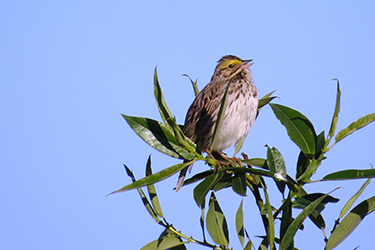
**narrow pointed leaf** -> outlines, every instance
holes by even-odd
[[[316,213],[311,213],[309,216],[309,218],[319,229],[323,231],[324,234],[324,230],[326,226],[324,219],[320,213],[314,214]]]
[[[235,147],[235,151],[234,152],[233,157],[240,151],[244,142],[246,138],[246,136],[244,137],[242,137],[238,142]]]
[[[154,250],[158,248],[158,240],[155,240],[151,242],[141,248],[140,250]]]
[[[207,217],[206,221],[207,229],[211,237],[214,241],[216,243],[222,246],[226,246],[226,248],[229,244],[229,235],[227,223],[224,215],[215,196],[213,192],[212,191],[209,205],[209,209],[207,213]]]
[[[270,104],[273,111],[276,116],[285,127],[290,138],[301,150],[304,154],[309,155],[314,155],[316,146],[316,134],[312,124],[306,117],[299,112],[293,109],[277,104]]]
[[[339,218],[340,219],[347,213],[354,203],[362,193],[368,185],[370,183],[371,179],[367,179],[367,180],[362,186],[356,193],[353,197],[350,198],[350,199],[345,205],[340,213]]]
[[[170,229],[165,229],[161,234],[158,239],[157,249],[165,249],[178,250],[182,250],[186,249],[184,243],[181,238],[174,233],[169,230]]]
[[[327,139],[327,141],[325,147],[327,147],[335,133],[337,125],[339,112],[340,112],[340,105],[341,93],[340,89],[339,80],[337,79],[331,79],[337,81],[337,92],[335,108],[331,124]]]
[[[317,144],[316,142],[316,150],[315,157],[313,158],[318,159],[321,155],[326,143],[325,138],[324,131],[323,131],[317,136],[316,140]]]
[[[253,248],[251,248],[253,245],[251,241],[248,241],[248,242],[244,248],[244,250],[250,250]]]
[[[207,194],[215,185],[221,178],[223,176],[224,172],[221,172],[214,174],[207,177],[200,183],[194,188],[194,198],[198,206],[200,207],[204,200]]]
[[[274,99],[277,98],[276,96],[270,97],[276,90],[275,90],[271,92],[266,95],[260,99],[259,99],[258,103],[257,114],[256,116],[258,116],[262,108],[269,103]]]
[[[229,88],[232,81],[232,79],[231,79],[228,84],[222,99],[220,107],[218,113],[217,122],[216,120],[214,131],[212,137],[212,141],[210,150],[215,147],[215,144],[217,136],[218,135],[222,125],[226,112],[228,98]]]
[[[340,244],[344,240],[348,237],[367,215],[375,210],[375,196],[374,196],[362,202],[349,212],[335,229],[332,233],[327,242],[325,250],[329,250],[334,248]]]
[[[266,201],[265,206],[266,210],[267,208],[268,226],[268,233],[267,231],[268,237],[268,242],[271,250],[275,249],[274,244],[275,246],[275,238],[274,221],[272,211],[272,207],[270,202],[266,186],[262,184],[263,189]]]
[[[282,208],[282,217],[280,227],[280,240],[282,240],[285,234],[287,229],[290,225],[293,220],[292,215],[291,196],[290,192],[288,196],[284,201]],[[293,250],[294,248],[294,244],[293,240],[287,249],[288,250]]]
[[[164,218],[161,207],[159,202],[154,184],[149,184],[151,185],[147,185],[147,187],[150,199],[154,209],[158,216],[159,216],[162,218]],[[148,176],[152,175],[151,162],[151,155],[150,155],[147,162],[146,167],[146,176]]]
[[[165,124],[168,124],[168,120],[172,118],[173,117],[169,109],[166,104],[158,79],[157,71],[157,67],[155,67],[154,76],[154,94],[157,104],[159,112]]]
[[[158,79],[157,70],[156,66],[155,68],[154,79],[154,93],[158,108],[160,114],[166,126],[169,126],[172,130],[178,144],[193,148],[194,144],[189,141],[184,135],[180,127],[177,125],[176,120],[173,116],[166,104]],[[191,151],[193,150],[192,148]]]
[[[269,169],[267,165],[267,160],[262,158],[251,158],[253,159],[242,160],[241,159],[242,163],[258,167],[266,169]]]
[[[352,123],[346,128],[342,130],[336,135],[335,139],[335,143],[339,142],[347,136],[360,129],[369,124],[375,120],[375,113],[373,113],[362,117]]]
[[[245,234],[248,241],[248,242],[245,247],[244,250],[250,250],[253,245],[253,244],[246,229],[245,230]]]
[[[284,176],[286,176],[287,175],[286,170],[284,159],[280,152],[279,152],[277,148],[273,147],[274,148],[269,148],[267,145],[268,150],[267,155],[267,164],[271,172],[280,174]]]
[[[286,171],[285,163],[283,157],[276,147],[270,148],[267,146],[267,164],[271,172],[272,172],[282,177],[282,179],[286,179],[287,174]],[[275,181],[280,192],[283,194],[285,190],[285,185],[287,184],[283,181],[281,181],[275,180]]]
[[[299,179],[301,175],[305,172],[307,168],[310,164],[311,160],[308,158],[306,156],[301,150],[300,152],[297,163],[296,179]]]
[[[284,236],[280,244],[279,250],[287,250],[290,244],[293,242],[294,236],[304,220],[309,216],[320,203],[328,194],[326,194],[317,199],[309,205],[295,218],[286,231]]]
[[[348,169],[350,170],[345,170],[332,173],[325,176],[322,180],[344,180],[370,178],[374,178],[375,176],[375,169],[358,170],[356,169]]]
[[[147,143],[152,147],[161,152],[170,156],[177,158],[191,160],[195,157],[193,153],[189,152],[185,147],[182,147],[175,137],[171,128],[161,123],[151,119],[139,117],[135,117],[124,115],[122,115],[132,129]]]
[[[257,175],[265,176],[269,177],[276,178],[275,174],[269,171],[267,171],[262,169],[258,169],[246,167],[247,168],[241,167],[234,167],[230,169],[236,173],[237,171],[241,172],[245,172]],[[225,169],[223,170],[219,170],[219,172],[226,171]],[[243,162],[244,164],[244,161]]]
[[[122,192],[149,185],[160,181],[167,178],[183,169],[193,163],[195,161],[189,161],[191,162],[182,163],[174,165],[149,176],[143,178],[125,186],[122,188],[109,194],[109,195],[112,194]]]
[[[215,185],[212,189],[212,190],[216,192],[222,189],[224,189],[232,185],[231,184],[229,181],[221,181],[216,184]]]
[[[264,96],[260,99],[259,98],[258,105],[258,109],[259,109],[266,105],[271,101],[276,98],[278,97],[276,96],[271,97],[271,96],[276,90],[273,91]]]
[[[195,81],[192,80],[189,75],[185,74],[182,75],[188,77],[190,81],[192,84],[195,96],[197,96],[199,93],[200,92],[197,86],[197,80]]]
[[[208,176],[213,174],[215,172],[212,170],[209,170],[201,172],[197,174],[196,174],[190,178],[185,180],[184,182],[184,186],[185,186],[192,183],[199,181],[207,177]]]
[[[298,177],[297,181],[309,182],[310,181],[310,177],[315,173],[317,169],[321,164],[321,160],[309,159],[308,158],[308,162],[309,164],[306,169],[302,175]]]
[[[161,248],[159,247],[158,249],[158,243],[159,241],[157,240],[155,240],[151,242],[146,245],[139,250],[153,250],[160,249],[164,249],[166,248]],[[186,250],[186,249],[185,245],[178,245],[178,246],[170,248],[168,249],[173,250]],[[184,244],[182,243],[176,243],[179,244]]]
[[[236,228],[238,237],[243,248],[244,246],[244,232],[243,215],[243,201],[242,199],[239,207],[236,213]]]
[[[233,178],[232,181],[232,189],[238,194],[242,196],[246,196],[247,187],[246,182],[246,173],[244,172],[237,172]]]
[[[160,224],[162,223],[160,219],[159,220],[158,215],[157,213],[149,201],[144,193],[141,188],[137,188],[137,190],[139,194],[146,209],[151,216],[156,222]],[[128,176],[130,177],[133,182],[133,184],[136,180],[131,170],[125,165],[124,166]]]
[[[336,203],[340,200],[329,195],[321,193],[312,193],[298,198],[294,200],[293,205],[294,208],[299,208],[303,209],[305,208],[313,202],[323,196],[325,196],[325,197],[320,203],[318,206],[316,206],[314,210],[318,212],[319,213],[323,211],[326,204],[329,203]]]
[[[269,243],[268,238],[264,236],[265,237],[260,237],[262,238],[263,238],[263,239],[260,245],[259,246],[258,250],[268,250]]]
[[[206,242],[205,229],[205,199],[204,199],[200,207],[201,208],[201,212],[200,223],[202,231],[204,242]]]

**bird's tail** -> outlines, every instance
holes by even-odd
[[[190,172],[193,166],[193,164],[192,164],[188,166],[180,171],[180,172],[177,184],[176,185],[175,192],[178,192],[182,186],[183,186],[186,174],[188,169],[190,168],[189,172]],[[184,163],[189,161],[185,160]]]

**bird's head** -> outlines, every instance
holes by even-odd
[[[248,60],[243,60],[236,56],[232,55],[226,55],[219,60],[214,73],[213,78],[218,77],[231,78],[236,75],[243,71],[247,72],[245,73],[250,73],[250,70],[248,69],[252,64],[253,66],[252,59]]]

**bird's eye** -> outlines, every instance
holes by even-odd
[[[231,64],[227,66],[230,68],[234,68],[234,66],[235,65]]]

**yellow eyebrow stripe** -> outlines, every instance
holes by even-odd
[[[234,59],[232,60],[225,60],[221,62],[220,63],[219,68],[224,69],[222,68],[226,68],[231,64],[237,65],[241,63],[241,61],[239,60]]]

